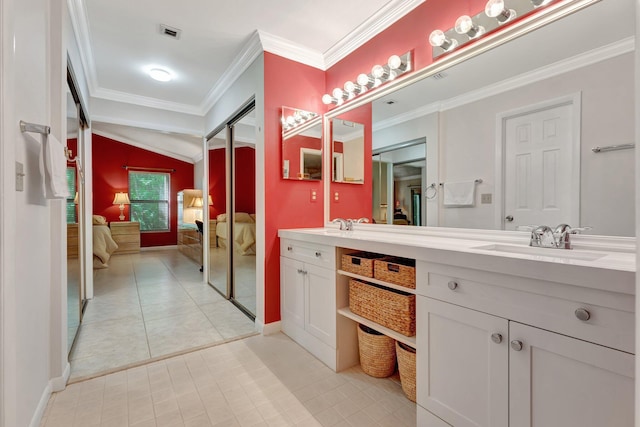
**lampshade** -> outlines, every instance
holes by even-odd
[[[202,197],[195,197],[192,201],[190,205],[190,207],[192,207],[199,208],[203,206],[203,201]]]
[[[208,197],[208,205],[211,206],[213,205],[212,197],[210,194]]]
[[[130,201],[127,193],[121,192],[117,192],[115,195],[113,202],[114,205],[117,205],[130,204]]]

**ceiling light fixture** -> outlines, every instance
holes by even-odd
[[[164,69],[156,67],[149,69],[148,73],[150,77],[157,81],[163,82],[167,82],[172,80],[173,78],[172,74],[168,71]]]
[[[286,132],[298,127],[307,122],[317,117],[319,115],[316,113],[298,109],[292,109],[287,107],[283,107],[283,114],[281,118],[281,122],[283,127],[283,132]],[[285,116],[285,109],[287,113],[292,110],[292,114]]]
[[[399,76],[411,70],[411,52],[408,52],[401,56],[395,55],[390,56],[386,65],[374,65],[369,74],[362,73],[357,76],[356,83],[352,81],[347,81],[342,88],[334,88],[331,93],[323,95],[322,102],[327,105],[333,104],[340,105],[346,101],[350,100],[367,91],[394,79]]]

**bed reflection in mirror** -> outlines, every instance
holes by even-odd
[[[322,180],[322,129],[321,118],[315,113],[287,107],[283,107],[282,125],[283,151],[282,163],[283,179],[300,180]]]

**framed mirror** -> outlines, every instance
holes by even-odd
[[[364,184],[364,124],[353,121],[340,117],[331,119],[332,168],[332,182],[359,184]]]
[[[282,107],[282,162],[282,179],[297,180],[309,180],[318,181],[322,179],[322,122],[320,116],[316,113],[288,107]]]
[[[591,226],[590,235],[633,236],[635,228],[635,172],[633,149],[596,152],[598,147],[633,146],[635,121],[633,92],[627,89],[634,86],[634,27],[635,5],[632,0],[603,0],[487,50],[479,48],[457,63],[447,58],[441,62],[456,64],[445,68],[437,63],[417,73],[414,78],[383,91],[371,103],[373,125],[372,149],[378,150],[407,141],[426,138],[426,186],[422,192],[425,219],[423,225],[465,228],[509,230],[532,223],[554,226],[563,221],[574,227]],[[470,203],[464,207],[445,203],[445,185],[459,182],[473,183]],[[384,205],[387,222],[393,213],[395,200],[388,198],[384,204],[379,198],[374,210]],[[350,108],[346,105],[327,115],[341,117]],[[552,212],[552,216],[528,216],[534,209],[542,214]],[[518,149],[518,145],[529,145],[528,151]],[[376,212],[373,218],[382,218],[382,212]],[[333,204],[328,218],[334,218]],[[581,36],[567,37],[568,32]],[[533,151],[535,144],[543,148]]]

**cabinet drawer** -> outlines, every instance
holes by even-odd
[[[113,239],[119,244],[134,243],[140,244],[140,234],[130,235],[120,234],[122,235],[112,235]]]
[[[635,353],[634,344],[635,318],[633,306],[629,304],[628,296],[618,295],[619,299],[610,296],[598,295],[598,291],[557,283],[540,282],[538,288],[527,285],[527,291],[523,290],[524,286],[518,286],[519,278],[513,276],[501,277],[506,283],[486,283],[458,276],[440,274],[429,272],[426,289],[427,296],[541,328],[632,353]],[[552,294],[545,292],[545,285],[551,285],[556,288]]]
[[[287,239],[281,239],[281,256],[299,260],[311,264],[331,269],[335,269],[336,262],[335,257],[335,247],[325,245],[310,243]]]

